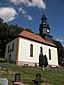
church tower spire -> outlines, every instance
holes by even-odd
[[[41,37],[42,37],[46,40],[51,42],[52,40],[52,36],[50,34],[50,28],[48,22],[47,24],[47,19],[45,15],[43,13],[42,19],[41,17],[42,22],[41,22],[39,30],[40,32]]]

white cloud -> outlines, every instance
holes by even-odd
[[[64,47],[64,44],[61,45]]]
[[[61,43],[64,48],[64,39],[62,38],[58,38],[55,40],[61,42]]]
[[[26,15],[26,16],[29,21],[33,19],[32,16],[28,15]]]
[[[28,0],[10,0],[11,2],[17,5],[20,4],[24,4],[28,6],[29,7],[36,7],[45,9],[46,7],[46,6],[43,0],[30,0],[32,1]]]
[[[26,0],[10,0],[13,3],[17,5],[21,3],[24,3],[24,4],[26,3]],[[28,0],[27,1],[28,1]]]
[[[33,19],[31,15],[27,14],[27,11],[21,7],[19,9],[19,13],[20,11],[23,15],[24,13],[24,15],[29,21]]]
[[[8,22],[13,20],[13,18],[14,20],[17,14],[15,10],[13,8],[9,7],[1,7],[0,10],[0,17],[5,21],[3,22]]]
[[[23,13],[21,14],[26,14],[26,10],[24,10],[21,6],[19,9],[19,12]]]
[[[55,40],[62,42],[64,42],[64,39],[60,39],[58,38]]]
[[[46,7],[44,2],[42,1],[44,0],[32,0],[32,2],[27,2],[28,4],[28,6],[41,8],[45,9]]]

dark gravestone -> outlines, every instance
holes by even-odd
[[[42,80],[41,79],[41,74],[36,74],[36,77],[34,81],[33,79],[34,84],[39,85],[44,81]]]
[[[20,82],[20,73],[16,73],[15,76],[15,82]]]

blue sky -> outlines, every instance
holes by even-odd
[[[9,24],[18,24],[18,25],[23,27],[24,28],[31,28],[33,32],[38,33],[39,33],[39,26],[41,22],[41,18],[43,13],[43,8],[44,10],[44,14],[46,15],[48,24],[49,24],[51,32],[51,34],[53,37],[53,39],[60,41],[64,46],[64,30],[63,32],[64,28],[64,0],[44,0],[45,2],[45,3],[41,0],[0,0],[0,17],[3,18],[4,22],[7,22]]]

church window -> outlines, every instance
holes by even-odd
[[[33,57],[33,46],[34,45],[30,44],[30,57]]]
[[[51,50],[49,48],[49,60],[51,60]]]
[[[40,47],[40,54],[43,54],[43,49],[44,48]]]
[[[14,50],[14,42],[12,45],[12,53]]]

